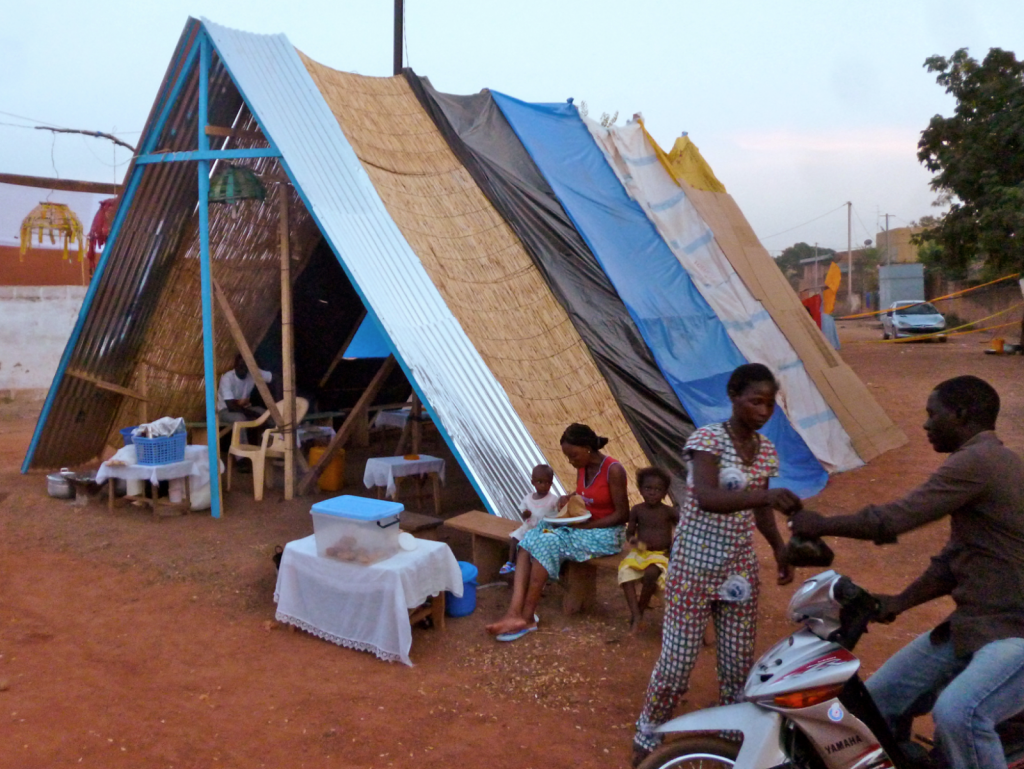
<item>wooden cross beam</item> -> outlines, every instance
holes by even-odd
[[[396,362],[393,355],[389,355],[371,381],[366,389],[348,415],[319,460],[303,477],[298,487],[298,492],[303,495],[318,478],[338,448],[343,446],[355,427],[358,420],[364,413],[376,397],[393,368]]]

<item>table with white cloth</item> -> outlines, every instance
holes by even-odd
[[[152,498],[128,494],[125,499],[129,501],[140,501],[150,505],[156,514],[158,505],[169,505],[181,508],[182,513],[187,513],[191,506],[191,494],[199,487],[209,484],[208,447],[204,445],[186,446],[183,461],[157,465],[138,464],[135,446],[124,446],[110,459],[101,464],[96,476],[96,484],[108,483],[108,506],[112,512],[114,501],[114,483],[117,478],[129,481],[149,481],[152,486]],[[161,481],[169,481],[168,500],[158,499],[158,488]]]
[[[407,459],[402,456],[380,457],[367,459],[363,480],[365,488],[381,487],[386,489],[386,495],[398,501],[398,486],[397,479],[410,476],[421,478],[431,476],[434,500],[435,514],[440,516],[440,483],[444,481],[445,473],[445,463],[443,459],[428,455],[420,455],[415,459]],[[419,485],[418,492],[422,492]]]
[[[446,590],[461,598],[463,586],[460,568],[449,547],[445,543],[416,539],[417,547],[370,565],[348,563],[317,555],[314,535],[287,544],[282,555],[274,597],[277,606],[276,619],[344,647],[373,653],[381,659],[412,665],[409,655],[412,643],[410,612],[434,595],[439,605]]]
[[[401,429],[405,427],[411,414],[411,407],[395,410],[381,410],[376,416],[373,425],[374,428],[390,427]]]

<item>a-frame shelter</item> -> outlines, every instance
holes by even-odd
[[[277,236],[279,212],[286,212],[284,247],[301,261],[320,234],[329,245],[417,395],[490,512],[514,518],[533,466],[547,460],[492,372],[463,330],[386,209],[295,49],[284,36],[251,35],[193,19],[188,20],[126,176],[124,191],[109,239],[47,397],[22,470],[83,462],[96,455],[138,399],[151,399],[162,386],[164,409],[185,408],[202,391],[208,435],[216,435],[217,360],[229,360],[238,337],[258,339],[269,321],[260,307],[278,288],[281,243]],[[210,174],[227,161],[246,164],[274,183],[253,216],[236,216],[208,204]],[[139,358],[158,339],[163,340],[163,382],[156,382]],[[215,301],[237,335],[214,334]],[[211,473],[212,515],[221,516],[219,476]],[[190,306],[182,286],[199,279],[200,307]],[[217,467],[217,441],[209,440],[210,467]],[[202,348],[201,372],[188,361]]]

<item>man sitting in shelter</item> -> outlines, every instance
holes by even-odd
[[[266,409],[250,406],[250,399],[255,383],[241,354],[236,354],[233,369],[223,374],[219,383],[217,403],[218,417],[221,424],[249,421],[258,418]],[[271,372],[260,369],[260,373],[266,383],[273,380]],[[241,438],[244,442],[248,442],[247,432],[243,430]]]

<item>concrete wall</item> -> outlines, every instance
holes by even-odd
[[[880,308],[886,308],[896,301],[907,300],[925,300],[924,279],[924,265],[918,264],[894,264],[879,267],[879,282]]]
[[[1017,332],[1024,310],[1016,306],[1024,302],[1024,293],[1018,283],[1009,281],[1005,283],[985,287],[961,296],[936,302],[937,308],[943,313],[954,314],[965,321],[977,321],[1012,307],[1012,311],[1003,313],[981,323],[981,327],[988,327],[1011,322],[1018,325],[1003,328],[993,332],[997,336],[1009,337],[1016,340]],[[944,295],[968,288],[966,283],[947,281],[939,284],[937,295]]]
[[[5,397],[23,397],[36,398],[44,396],[50,385],[76,320],[87,288],[78,286],[0,286],[0,393]]]

